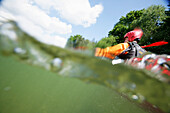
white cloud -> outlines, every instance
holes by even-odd
[[[90,6],[89,0],[47,0],[49,1],[34,0],[35,3],[39,5],[39,7],[40,7],[48,12],[49,12],[50,8],[54,7],[53,8],[60,14],[60,17],[65,19],[69,22],[76,25],[83,25],[84,27],[88,27],[92,24],[95,24],[96,22],[97,16],[98,18],[100,14],[103,10],[103,6],[100,4],[96,5],[93,7]]]
[[[33,36],[34,36],[39,40],[44,42],[62,47],[66,44],[66,38],[58,36],[62,34],[67,34],[72,32],[72,25],[70,24],[81,25],[85,27],[89,27],[91,25],[96,23],[96,20],[99,15],[102,11],[103,10],[103,6],[99,4],[92,7],[90,5],[89,0],[4,0],[2,3],[2,7],[0,7],[0,15],[14,20],[18,22],[21,27],[27,32]],[[54,12],[51,12],[51,9],[55,10],[56,13],[57,11],[56,17],[50,17],[49,14]],[[66,19],[67,23],[61,21],[61,19]]]
[[[56,31],[55,32],[60,34],[71,33],[71,25],[67,25],[66,23],[62,22],[57,18],[55,17],[51,17],[47,15],[47,14],[37,7],[30,4],[28,4],[27,0],[23,0],[19,1],[21,0],[6,0],[3,4],[4,8],[14,15],[15,15],[17,21],[18,18],[17,18],[19,15],[20,19],[24,19],[30,21],[36,25],[39,26],[44,29],[52,32]],[[14,4],[16,5],[11,5]],[[22,2],[20,1],[24,1]]]

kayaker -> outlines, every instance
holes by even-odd
[[[138,45],[138,43],[140,40],[143,34],[143,33],[142,29],[138,28],[133,29],[135,30],[129,32],[125,34],[124,39],[125,39],[124,43],[122,43],[115,45],[111,47],[103,48],[105,49],[100,48],[96,48],[95,55],[95,56],[100,57],[106,57],[110,59],[114,59],[116,56],[119,57],[119,58],[124,60],[129,59],[134,57],[138,57],[146,52],[146,50],[142,48]]]

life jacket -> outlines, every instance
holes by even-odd
[[[129,43],[129,47],[123,51],[119,56],[118,54],[118,57],[125,60],[125,59],[129,59],[134,57],[138,57],[145,53],[146,52],[148,52],[146,50],[142,48],[135,42],[129,42],[128,45]]]

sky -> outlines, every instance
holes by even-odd
[[[86,39],[93,41],[98,41],[103,38],[108,36],[108,32],[113,29],[114,25],[118,22],[121,17],[124,16],[131,11],[136,10],[140,10],[144,8],[147,8],[152,5],[162,5],[167,7],[168,3],[166,0],[0,0],[0,21],[5,21],[6,19],[10,19],[15,20],[22,29],[26,32],[40,41],[48,44],[55,45],[60,47],[64,47],[67,41],[70,36],[78,35],[82,35]]]

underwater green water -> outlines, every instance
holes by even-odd
[[[54,73],[42,69],[37,67],[33,67],[26,64],[15,61],[12,57],[8,57],[0,56],[0,113],[145,113],[145,111],[140,108],[135,104],[129,101],[125,98],[119,95],[119,94],[112,90],[103,86],[95,84],[88,84],[79,80],[74,78],[62,77]]]

